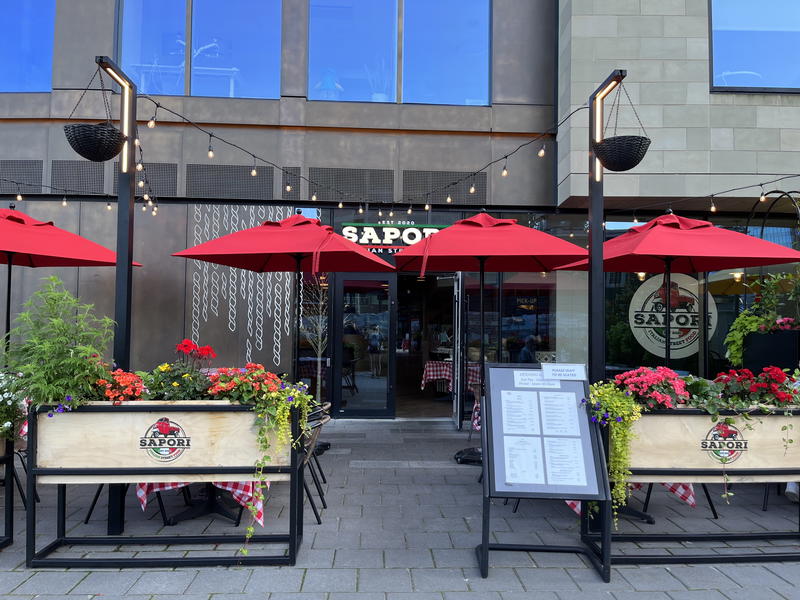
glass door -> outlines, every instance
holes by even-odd
[[[333,350],[334,362],[334,414],[339,417],[394,417],[394,400],[396,301],[396,276],[372,274],[338,274],[333,317],[336,332]]]

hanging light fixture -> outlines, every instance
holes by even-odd
[[[501,176],[503,177],[507,177],[509,173],[508,169],[507,168],[507,160],[508,156],[504,157],[504,162],[503,167],[501,171]]]
[[[145,185],[144,180],[139,180],[137,184],[139,188],[144,188]]]
[[[61,203],[62,207],[67,207],[68,203],[67,204],[67,199],[66,195],[64,195]]]
[[[209,159],[213,159],[214,157],[214,152],[213,148],[212,143],[213,134],[209,134],[209,139],[208,150],[207,155]]]
[[[317,201],[317,196],[316,192],[313,192],[311,196],[311,200],[313,201]]]
[[[761,203],[765,202],[767,198],[762,185],[761,188],[761,194],[759,200]]]
[[[471,182],[469,190],[470,195],[471,194],[475,194],[476,190],[474,183]]]
[[[546,149],[544,144],[543,143],[537,154],[539,158],[543,158],[544,157],[546,153]]]
[[[424,210],[426,211],[430,211],[431,207],[429,203],[425,202],[427,203],[424,206]]]
[[[713,194],[710,199],[710,212],[714,213],[717,212],[717,208],[714,202],[714,199]]]
[[[738,272],[733,272],[729,273],[732,275],[734,281],[738,283],[742,281],[744,273],[742,272],[736,271]]]
[[[359,204],[358,210],[358,214],[363,214],[364,212],[364,210],[361,204]]]
[[[143,164],[140,160],[136,165],[136,170],[140,172],[144,169]]]
[[[646,272],[637,272],[636,274],[638,279],[640,282],[644,282],[646,278],[647,274]]]
[[[409,204],[409,206],[407,210],[407,214],[411,215],[413,211],[412,207],[413,206]]]
[[[111,202],[109,201],[108,200],[106,207],[107,210],[110,211],[112,210]]]
[[[394,215],[393,208],[391,208],[389,212],[389,218],[394,217]]]
[[[339,201],[338,206],[339,209],[343,208],[343,206],[344,206],[342,201]]]
[[[290,184],[286,184],[285,189],[286,192],[291,192],[292,190],[292,186]]]
[[[448,194],[446,200],[447,204],[452,203],[452,198],[450,194]]]

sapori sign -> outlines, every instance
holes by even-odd
[[[670,352],[672,358],[684,358],[690,356],[698,351],[700,318],[697,280],[685,274],[671,274],[671,291],[667,295],[663,275],[653,276],[642,284],[633,295],[629,308],[629,324],[638,343],[649,352],[660,357],[665,357],[665,329],[667,296],[670,302]],[[717,325],[717,309],[712,296],[708,295],[708,337],[712,337]]]
[[[373,253],[395,253],[404,247],[411,245],[436,233],[447,225],[416,224],[412,222],[401,222],[394,223],[342,223],[342,234],[346,239],[369,248]]]

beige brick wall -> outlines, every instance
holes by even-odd
[[[560,0],[559,119],[587,101],[589,95],[615,67],[629,71],[625,84],[653,143],[644,161],[632,171],[622,174],[606,172],[605,196],[631,197],[631,204],[653,204],[652,196],[674,198],[710,194],[736,186],[800,172],[800,95],[709,93],[708,6],[706,0]],[[558,203],[585,198],[587,194],[587,173],[588,111],[581,111],[559,130]],[[623,103],[618,134],[636,134],[639,130],[632,111]],[[756,198],[761,192],[757,189],[729,195]],[[800,179],[780,185],[783,189],[800,185]],[[716,203],[724,210],[724,198]]]

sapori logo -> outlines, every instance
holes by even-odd
[[[697,281],[688,275],[674,273],[671,277],[671,292],[667,294],[663,275],[652,276],[640,286],[633,295],[629,308],[629,323],[635,338],[642,347],[654,355],[661,357],[665,357],[665,330],[667,297],[670,303],[670,352],[672,358],[685,358],[698,352],[699,326],[700,317]],[[709,338],[714,334],[717,321],[717,309],[712,296],[708,294],[708,310]]]
[[[723,423],[719,423],[710,429],[705,438],[700,443],[700,449],[708,453],[709,457],[716,462],[726,464],[730,464],[739,458],[743,452],[748,451],[748,441],[744,439],[740,430],[734,426]]]
[[[166,417],[162,417],[150,426],[139,441],[139,448],[145,451],[149,457],[159,462],[172,462],[176,460],[187,450],[191,447],[191,438],[187,436],[180,425]]]

